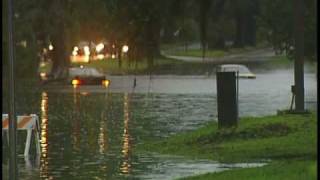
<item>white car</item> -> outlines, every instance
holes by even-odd
[[[219,65],[217,69],[217,71],[224,72],[236,72],[240,73],[238,75],[239,78],[248,78],[252,79],[256,78],[256,75],[251,72],[245,65],[235,64],[225,64],[223,65]]]

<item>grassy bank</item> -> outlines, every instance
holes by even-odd
[[[275,55],[277,56],[270,57],[270,59],[266,61],[256,62],[252,63],[256,70],[257,69],[264,70],[266,71],[278,69],[293,69],[294,67],[294,60],[290,60],[286,55]],[[317,62],[311,61],[307,59],[304,59],[304,72],[307,73],[316,73]]]
[[[148,74],[149,70],[148,63],[146,60],[140,60],[136,62],[131,62],[127,59],[123,59],[121,63],[122,63],[120,68],[118,59],[114,59],[108,58],[110,59],[105,59],[98,61],[93,61],[87,64],[83,64],[83,65],[96,68],[102,72],[108,74],[118,75],[131,74]],[[155,69],[160,68],[163,66],[171,66],[176,65],[181,63],[181,61],[163,58],[158,58],[154,60],[154,67]],[[78,66],[82,64],[80,63],[74,63],[71,65],[76,66]]]
[[[176,135],[160,142],[149,143],[137,148],[146,151],[151,151],[168,154],[182,155],[191,158],[200,158],[216,160],[223,162],[256,162],[265,159],[272,159],[272,163],[267,166],[259,168],[233,170],[219,173],[215,173],[203,176],[204,180],[207,177],[220,177],[224,179],[248,179],[249,174],[254,173],[262,179],[272,179],[273,175],[277,176],[276,179],[293,174],[298,176],[299,171],[294,171],[304,164],[313,165],[309,173],[305,168],[305,173],[312,177],[316,170],[313,167],[315,163],[317,155],[317,123],[315,113],[303,115],[280,115],[255,118],[251,117],[243,118],[240,120],[238,128],[218,130],[217,122],[212,122],[197,130]],[[276,169],[283,166],[283,164],[287,165],[285,172],[274,173]]]
[[[186,51],[182,50],[169,52],[170,55],[181,56],[185,56],[198,57],[202,57],[202,50],[200,49],[191,49]],[[229,53],[228,52],[221,50],[210,50],[206,51],[206,57],[222,57]]]
[[[255,47],[251,46],[247,46],[242,48],[231,48],[223,50],[206,50],[206,57],[215,57],[213,58],[223,57],[228,55],[244,53],[263,48],[267,47],[267,45],[266,44],[262,44]],[[183,49],[171,48],[173,49],[169,49],[165,50],[166,53],[171,55],[180,56],[203,57],[202,56],[202,50],[200,49],[188,49],[186,50],[182,48]]]
[[[197,75],[204,74],[204,72],[211,71],[213,70],[213,64],[209,66],[205,63],[189,62],[182,61],[161,57],[154,59],[154,64],[152,70],[152,74],[166,74],[189,75]],[[127,59],[122,60],[122,65],[123,66],[119,67],[118,60],[112,59],[107,59],[99,61],[93,61],[87,64],[83,64],[83,65],[96,68],[100,70],[101,72],[112,75],[140,74],[139,75],[143,74],[147,75],[149,72],[148,64],[146,60],[139,60],[136,66],[135,62],[130,63]],[[82,64],[77,63],[73,63],[72,66],[78,66]]]

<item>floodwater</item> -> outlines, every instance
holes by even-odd
[[[216,91],[216,76],[180,76],[169,75],[165,76],[110,76],[111,84],[108,89],[92,86],[77,88],[62,86],[44,88],[25,86],[16,90],[17,101],[16,110],[18,114],[36,113],[40,116],[41,136],[41,157],[35,157],[35,145],[31,149],[31,155],[29,159],[24,159],[23,154],[26,132],[18,132],[18,162],[20,179],[138,179],[170,179],[197,174],[224,170],[235,167],[243,167],[260,166],[264,163],[252,164],[225,164],[204,160],[189,160],[182,157],[160,155],[153,153],[143,153],[135,151],[134,147],[149,141],[158,140],[180,132],[195,129],[217,118]],[[270,71],[255,71],[257,79],[239,79],[239,116],[258,116],[276,114],[277,110],[289,108],[291,100],[290,88],[293,83],[293,69],[279,69]],[[317,95],[317,82],[315,73],[305,73],[305,85],[306,107],[315,111]],[[8,177],[8,147],[3,137],[2,171],[4,180]],[[138,80],[136,88],[132,89],[134,77]],[[8,110],[4,107],[4,113]],[[2,101],[6,102],[5,96]]]

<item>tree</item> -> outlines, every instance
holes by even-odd
[[[240,47],[247,45],[255,46],[256,44],[256,16],[258,15],[259,11],[259,0],[237,0],[232,3],[232,8],[234,12],[234,16],[236,27],[236,31],[235,46]]]
[[[258,24],[268,30],[268,34],[267,37],[269,42],[273,45],[274,49],[280,53],[284,53],[291,59],[293,59],[295,43],[294,45],[294,34],[293,29],[294,25],[293,6],[293,2],[289,0],[273,0],[272,2],[265,0],[261,0],[261,13],[259,16]],[[304,0],[304,17],[305,21],[304,36],[304,45],[305,49],[304,54],[307,60],[316,60],[316,43],[315,39],[316,33],[316,19],[315,6],[316,0]]]
[[[208,13],[210,10],[211,2],[213,1],[207,0],[202,0],[200,1],[199,2],[200,9],[199,12],[200,12],[199,17],[200,23],[199,21],[200,29],[200,38],[202,50],[202,57],[204,61],[204,59],[207,46],[207,35],[208,17]]]

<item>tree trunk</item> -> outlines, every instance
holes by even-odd
[[[118,67],[121,68],[122,66],[122,50],[121,52],[122,49],[120,44],[117,44],[116,48],[116,52],[118,53],[116,53],[118,57]]]
[[[246,24],[247,30],[243,33],[245,33],[245,43],[243,44],[247,45],[254,46],[256,45],[256,21],[254,17],[254,14],[250,13],[251,14],[246,15],[247,22]]]
[[[51,74],[51,76],[54,80],[59,79],[63,79],[67,77],[68,73],[68,67],[70,62],[68,58],[68,55],[66,47],[65,36],[65,31],[63,23],[59,23],[60,25],[61,26],[57,26],[57,31],[53,34],[52,39],[52,44],[54,49],[52,51],[52,58],[53,64]]]
[[[207,45],[207,35],[208,17],[208,12],[210,8],[211,2],[212,1],[207,0],[204,0],[200,1],[200,35],[202,51],[202,57],[204,61]]]
[[[244,45],[244,36],[245,26],[245,22],[244,18],[242,14],[238,14],[236,18],[236,33],[235,46],[238,47],[243,47]]]

